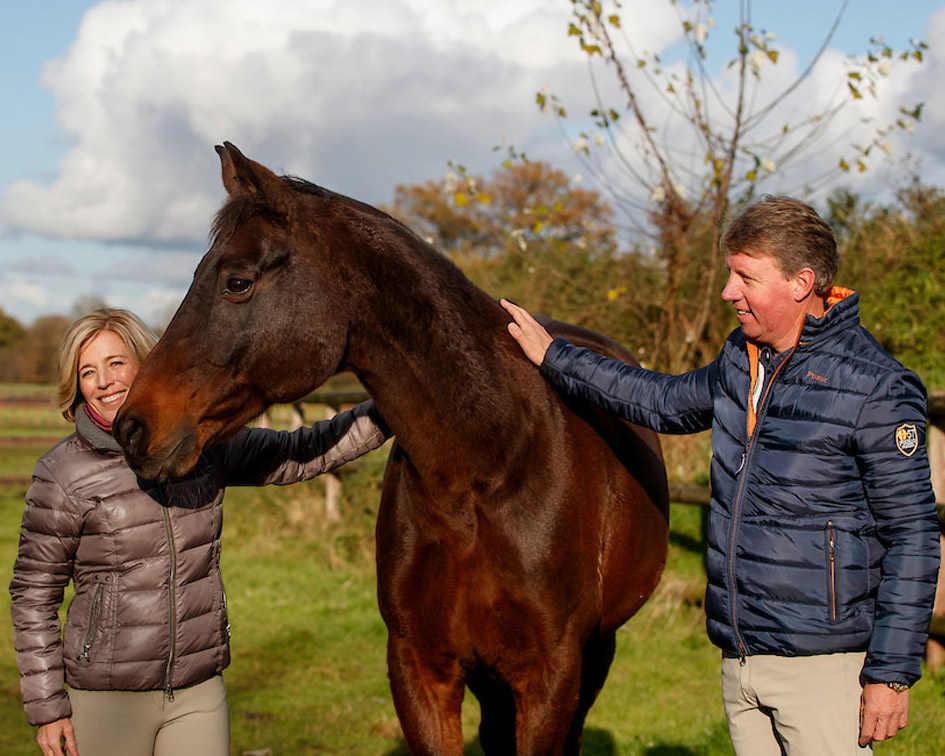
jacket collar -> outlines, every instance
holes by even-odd
[[[827,311],[819,318],[808,315],[805,320],[799,339],[798,346],[806,348],[810,345],[815,345],[840,330],[859,324],[858,293],[852,290],[843,287],[832,286],[826,298]]]
[[[75,412],[77,433],[86,441],[95,448],[101,451],[121,452],[122,450],[116,439],[110,434],[100,428],[87,416],[85,404],[81,404]]]
[[[819,317],[807,315],[798,340],[794,347],[779,356],[772,367],[775,375],[797,349],[806,349],[821,342],[838,331],[859,324],[858,305],[858,295],[854,290],[833,286],[828,292],[825,302],[827,310]],[[757,420],[756,411],[765,401],[760,389],[770,385],[770,380],[762,366],[759,347],[755,342],[745,341],[749,363],[749,396],[747,406],[747,428],[749,437],[753,433]],[[756,393],[760,397],[757,408],[754,399]]]

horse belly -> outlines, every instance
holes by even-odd
[[[664,502],[654,502],[636,479],[622,470],[607,493],[607,501],[603,523],[603,549],[601,557],[602,601],[601,630],[608,631],[616,629],[636,613],[651,596],[659,582],[666,563],[669,527]]]

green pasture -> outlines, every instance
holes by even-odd
[[[232,663],[225,674],[231,706],[233,755],[270,749],[272,756],[292,756],[327,753],[402,756],[407,753],[389,693],[385,664],[386,633],[375,602],[373,528],[386,450],[382,449],[342,472],[342,522],[329,523],[324,516],[324,482],[320,480],[285,488],[231,489],[226,498],[223,562],[232,630]],[[701,510],[694,506],[673,505],[671,547],[666,574],[654,598],[620,631],[616,658],[607,684],[587,723],[584,751],[589,756],[718,756],[731,754],[719,690],[717,651],[706,641],[701,601],[704,587],[700,533]],[[909,729],[889,743],[877,746],[876,753],[930,756],[945,753],[945,673],[925,676],[914,689]],[[6,756],[36,756],[35,733],[22,714],[9,619],[0,620],[0,752]],[[0,616],[9,617],[9,585],[27,484],[0,484]],[[0,425],[0,478],[27,478],[34,461],[51,444],[15,442]],[[476,738],[479,711],[471,694],[463,710],[468,755],[481,753]]]

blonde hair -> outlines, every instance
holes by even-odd
[[[71,422],[75,422],[75,411],[84,400],[78,381],[78,365],[79,355],[85,345],[102,331],[112,331],[120,337],[139,367],[157,341],[157,336],[135,315],[127,310],[115,308],[104,308],[85,315],[74,322],[63,338],[58,357],[58,370],[59,378],[58,393],[59,407],[64,417]]]

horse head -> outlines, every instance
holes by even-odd
[[[180,476],[194,467],[205,445],[225,439],[272,404],[296,400],[337,372],[344,356],[348,318],[354,307],[333,273],[317,263],[331,254],[331,226],[297,222],[303,211],[308,219],[328,214],[331,194],[312,185],[302,192],[290,180],[243,156],[235,146],[227,142],[215,148],[221,158],[223,183],[228,196],[213,225],[210,248],[196,270],[191,287],[159,343],[143,363],[116,421],[115,432],[132,467],[146,478],[157,479]]]

